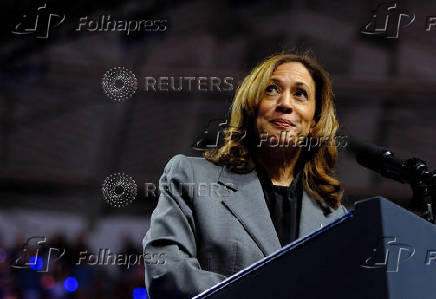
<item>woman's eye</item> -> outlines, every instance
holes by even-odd
[[[307,92],[303,89],[297,89],[296,92],[296,96],[301,97],[307,98]]]
[[[269,85],[268,87],[267,85],[266,92],[266,93],[270,93],[269,94],[273,93],[274,94],[279,92],[277,91],[279,91],[277,86],[273,85]]]

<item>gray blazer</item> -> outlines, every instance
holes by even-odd
[[[247,174],[238,174],[230,171],[225,167],[217,166],[203,158],[195,158],[177,154],[167,164],[159,182],[161,194],[157,206],[152,214],[150,227],[143,241],[146,288],[151,299],[170,298],[191,298],[242,269],[279,250],[281,246],[264,199],[264,194],[255,170]],[[344,206],[325,215],[317,202],[311,198],[304,192],[299,227],[299,237],[305,236],[346,213]]]

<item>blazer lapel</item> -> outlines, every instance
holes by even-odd
[[[263,191],[255,170],[247,174],[239,174],[229,171],[226,167],[222,167],[221,173],[218,178],[218,184],[223,185],[223,187],[231,190],[229,197],[222,198],[222,202],[239,221],[266,257],[282,247],[281,246],[276,231],[272,222],[268,208],[265,201]]]
[[[323,210],[316,201],[309,196],[304,190],[303,193],[301,210],[299,228],[299,238],[303,237],[321,228],[332,220],[325,216]]]

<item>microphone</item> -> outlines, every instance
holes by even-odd
[[[411,209],[420,210],[420,216],[432,223],[436,223],[436,219],[434,215],[436,215],[436,171],[429,171],[426,162],[417,158],[412,158],[405,160],[396,158],[392,152],[379,146],[352,141],[349,149],[355,153],[357,162],[361,165],[374,171],[379,173],[383,176],[397,181],[401,183],[408,183],[412,187],[413,197],[410,206]]]
[[[401,183],[411,183],[413,178],[411,178],[410,168],[407,165],[407,160],[403,160],[396,158],[392,152],[381,147],[369,144],[359,143],[354,141],[350,145],[350,149],[355,153],[357,162],[361,165],[374,171],[379,173],[383,176],[397,181]]]

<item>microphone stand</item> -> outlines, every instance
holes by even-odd
[[[431,223],[436,224],[435,218],[436,210],[436,171],[429,171],[426,162],[417,158],[412,158],[405,161],[405,165],[409,173],[409,177],[408,182],[411,186],[413,192],[413,196],[409,208],[415,212],[418,215]]]

